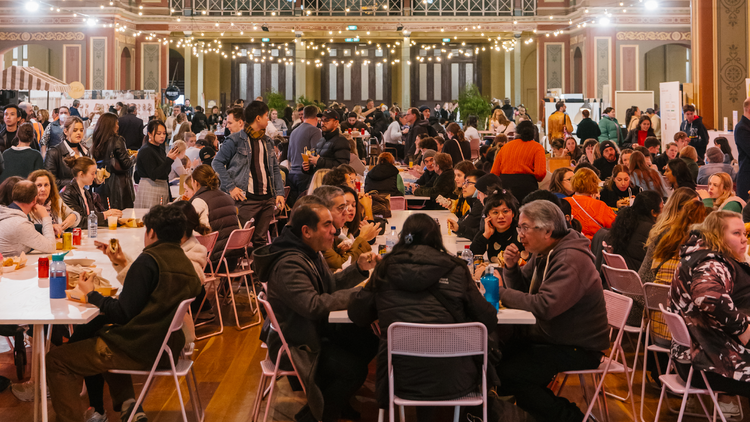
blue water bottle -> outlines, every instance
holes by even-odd
[[[50,264],[50,299],[65,299],[66,295],[65,291],[67,287],[67,282],[66,265],[63,259],[66,253],[60,253],[52,255],[52,261]]]
[[[499,280],[494,274],[494,266],[490,265],[487,269],[485,275],[482,276],[480,281],[483,286],[485,290],[484,296],[487,301],[491,304],[499,311]]]

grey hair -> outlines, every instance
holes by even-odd
[[[540,199],[529,202],[521,207],[519,215],[523,215],[533,222],[534,227],[552,232],[551,233],[553,239],[559,239],[565,236],[568,232],[567,222],[563,213],[557,205],[549,201]]]
[[[324,185],[317,188],[313,191],[313,195],[319,198],[325,203],[326,207],[330,209],[333,205],[333,198],[344,195],[344,191],[339,187],[327,185]]]

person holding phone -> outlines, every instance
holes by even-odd
[[[155,205],[164,205],[170,202],[170,194],[168,179],[172,164],[178,155],[178,150],[174,147],[166,154],[162,145],[166,138],[167,132],[166,125],[160,120],[152,120],[147,127],[148,133],[146,141],[137,154],[135,176],[138,187],[134,204],[135,208],[150,208]]]

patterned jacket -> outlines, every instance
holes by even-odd
[[[670,307],[682,315],[690,332],[692,343],[689,351],[673,343],[671,356],[682,361],[692,361],[696,368],[716,373],[727,378],[742,381],[750,381],[750,350],[738,340],[738,336],[745,331],[750,323],[750,266],[718,252],[707,249],[697,235],[693,235],[682,249],[680,262],[672,282]]]

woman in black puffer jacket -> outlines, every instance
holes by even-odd
[[[496,310],[480,294],[464,261],[449,255],[444,247],[438,225],[427,214],[415,214],[406,219],[398,243],[376,268],[370,280],[351,302],[348,308],[349,319],[361,326],[367,326],[378,319],[381,336],[377,361],[377,397],[380,408],[387,408],[388,398],[387,359],[387,331],[391,323],[402,322],[433,324],[449,324],[458,323],[451,314],[456,314],[464,320],[482,322],[491,333],[497,325]],[[395,378],[395,394],[402,398],[416,400],[457,398],[475,390],[481,383],[481,369],[472,357],[428,359],[399,356],[393,359]],[[434,421],[431,408],[417,407],[417,414],[420,421]],[[442,295],[452,308],[451,312],[432,294],[433,289]]]
[[[384,195],[390,194],[392,196],[404,196],[403,183],[398,169],[394,165],[395,160],[392,154],[386,152],[379,155],[377,164],[368,172],[364,182],[364,188],[366,193],[374,191]]]

